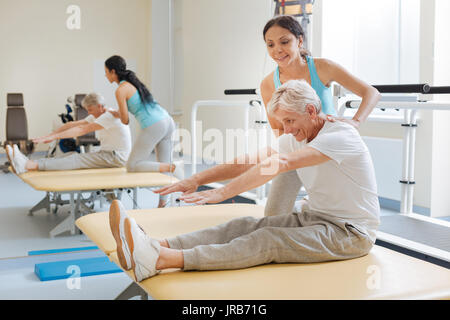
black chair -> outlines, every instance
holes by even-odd
[[[77,121],[81,120],[87,117],[88,116],[88,112],[82,107],[82,101],[86,95],[87,94],[76,94],[74,99],[75,109],[74,107],[75,119],[73,120]],[[79,137],[76,140],[77,145],[85,147],[88,151],[90,148],[90,146],[99,146],[100,144],[99,140],[97,140],[95,136],[95,132],[91,132],[87,134]]]
[[[19,148],[23,153],[27,155],[31,154],[34,150],[34,143],[28,139],[28,129],[26,111],[24,107],[24,101],[22,93],[8,93],[7,96],[6,127],[6,141],[3,142],[3,147],[6,148],[6,145],[10,145],[17,144]],[[2,168],[6,172],[9,165],[8,161]]]

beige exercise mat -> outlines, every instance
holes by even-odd
[[[103,168],[101,169],[89,169],[75,170],[53,171],[34,171],[24,173],[18,176],[25,182],[36,190],[51,192],[62,192],[67,191],[111,189],[122,188],[151,187],[168,185],[179,180],[166,174],[154,172],[127,172],[125,168]]]
[[[234,218],[245,216],[263,217],[264,213],[264,207],[248,204],[224,204],[220,205],[191,206],[149,209],[141,210],[130,210],[126,212],[135,219],[148,234],[156,238],[165,238],[194,231],[226,222]],[[108,212],[102,212],[87,215],[80,218],[76,222],[77,227],[99,247],[103,251],[108,254],[116,250],[116,244],[110,230]]]

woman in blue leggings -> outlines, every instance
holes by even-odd
[[[110,83],[116,82],[119,85],[115,93],[119,109],[118,111],[111,111],[115,117],[120,118],[123,124],[129,124],[129,113],[133,114],[140,125],[142,130],[134,144],[126,166],[128,171],[133,172],[173,172],[174,176],[183,180],[184,172],[182,161],[172,163],[172,150],[173,146],[172,135],[175,129],[174,121],[167,111],[163,108],[154,100],[152,95],[144,84],[139,80],[134,72],[126,69],[126,61],[121,57],[116,55],[109,58],[105,61],[105,74]],[[159,203],[159,207],[165,206],[167,201],[167,196],[162,196]],[[150,155],[155,149],[157,161],[150,161]]]

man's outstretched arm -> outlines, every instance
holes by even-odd
[[[60,139],[73,138],[87,134],[94,131],[103,129],[103,127],[96,123],[90,123],[88,124],[82,124],[75,126],[63,131],[53,133],[45,137],[34,139],[33,138],[33,142],[38,143],[48,143],[54,140]]]
[[[187,179],[174,184],[154,191],[154,192],[162,195],[166,195],[175,192],[191,193],[196,191],[198,186],[214,182],[217,182],[232,179],[249,170],[257,164],[273,155],[275,152],[272,148],[268,147],[260,150],[256,153],[252,155],[245,155],[239,156],[228,162],[203,171],[196,174]]]
[[[188,203],[204,204],[205,203],[218,203],[244,192],[258,187],[273,179],[278,174],[296,169],[309,166],[318,165],[331,159],[312,147],[307,147],[300,150],[286,154],[275,154],[256,165],[240,175],[222,188],[193,193],[179,198]]]

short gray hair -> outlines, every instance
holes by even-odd
[[[97,106],[98,104],[103,105],[104,105],[104,98],[103,96],[96,93],[91,93],[87,95],[86,95],[82,101],[82,103],[81,103],[83,108],[87,108],[89,106]]]
[[[321,101],[314,89],[304,80],[289,80],[277,89],[274,93],[267,107],[268,113],[271,116],[279,107],[287,111],[296,112],[300,114],[305,113],[305,109],[308,104],[312,105],[316,108],[317,114],[321,113]]]

